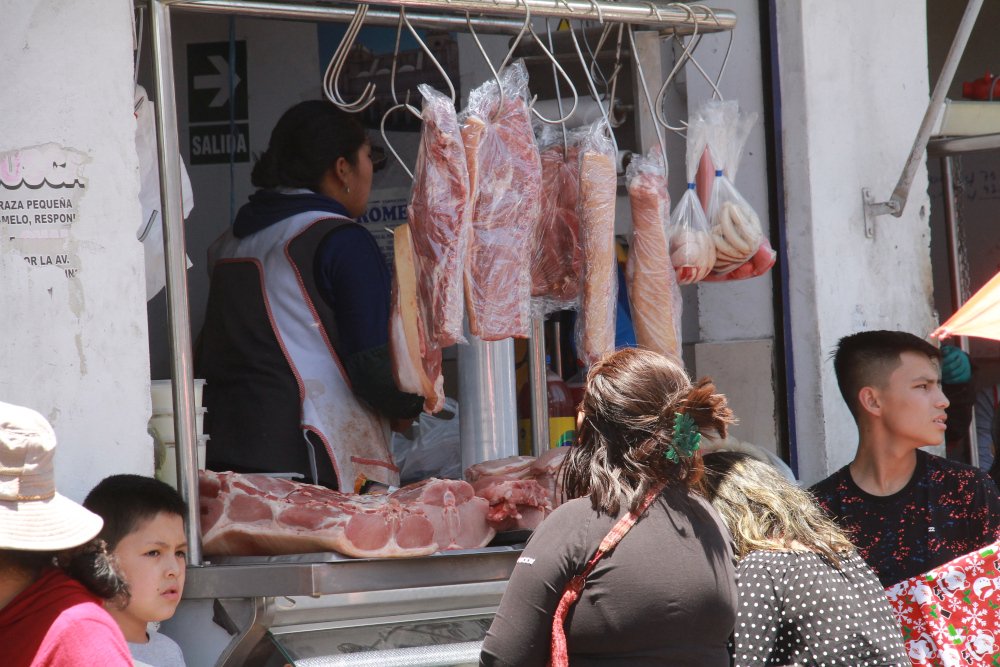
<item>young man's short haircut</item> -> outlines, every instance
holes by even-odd
[[[107,477],[91,490],[84,501],[83,506],[105,519],[99,537],[107,542],[109,551],[115,549],[122,538],[135,531],[141,523],[152,519],[161,513],[177,515],[184,518],[186,514],[186,505],[176,490],[165,483],[150,477],[128,474],[120,474]]]
[[[840,391],[852,414],[857,418],[859,414],[858,395],[862,387],[870,386],[883,387],[892,373],[901,363],[902,352],[912,352],[925,355],[930,359],[940,361],[941,355],[939,349],[926,341],[910,333],[899,331],[876,330],[860,332],[841,338],[834,353],[834,367]]]

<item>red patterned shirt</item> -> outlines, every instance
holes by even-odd
[[[860,489],[850,475],[848,465],[811,488],[820,504],[851,537],[861,555],[877,574],[883,586],[887,587],[933,568],[1000,538],[1000,496],[994,483],[987,475],[976,468],[944,459],[919,450],[913,476],[903,489],[889,496],[874,496]]]

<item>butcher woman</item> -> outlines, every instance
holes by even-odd
[[[400,391],[394,382],[389,354],[390,274],[374,237],[354,220],[366,210],[373,174],[372,148],[362,124],[327,101],[302,101],[285,112],[274,127],[268,147],[253,167],[251,181],[257,190],[239,210],[234,223],[210,248],[211,282],[204,325],[196,354],[196,373],[207,380],[205,394],[208,468],[241,472],[298,472],[311,482],[350,492],[371,483],[396,484],[399,476],[389,450],[389,420],[413,418],[419,413],[423,398]]]
[[[702,429],[724,434],[732,416],[724,399],[707,380],[693,386],[684,370],[670,359],[648,350],[627,347],[602,358],[590,370],[579,416],[579,441],[560,470],[567,501],[559,507],[535,530],[516,564],[484,644],[479,664],[523,667],[570,664],[574,667],[665,665],[676,667],[729,667],[727,643],[734,626],[737,600],[732,551],[726,529],[710,504],[693,490],[703,472],[698,446]],[[577,601],[566,590],[572,578],[585,576]]]

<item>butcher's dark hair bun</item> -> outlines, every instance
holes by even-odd
[[[281,187],[317,190],[326,171],[342,156],[354,166],[360,148],[368,141],[365,129],[355,116],[339,109],[330,102],[322,100],[309,100],[294,105],[282,115],[272,132],[267,150],[259,156],[252,170],[251,181],[256,188],[271,189]]]

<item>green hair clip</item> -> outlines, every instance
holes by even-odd
[[[672,462],[677,463],[681,457],[690,457],[700,448],[701,435],[693,418],[688,414],[675,412],[671,442],[664,454],[666,458]]]

